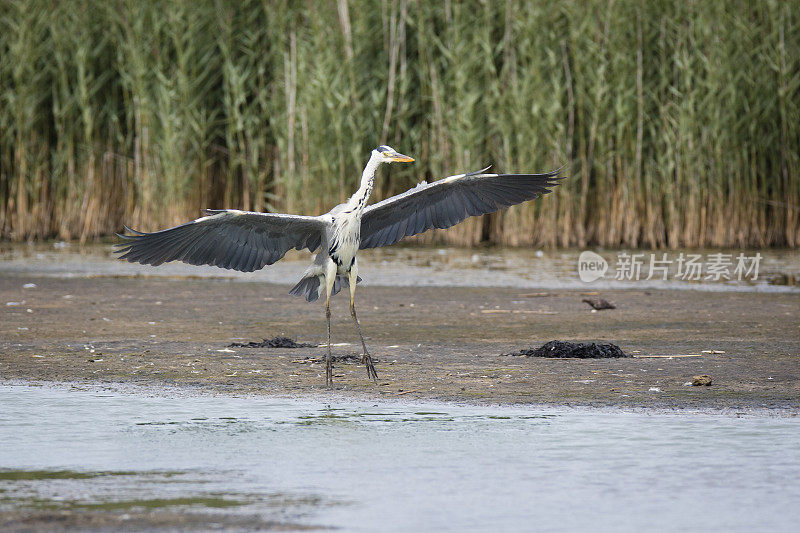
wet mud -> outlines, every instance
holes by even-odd
[[[334,394],[363,398],[397,397],[490,403],[746,408],[800,408],[800,297],[795,294],[730,293],[657,290],[604,290],[600,296],[616,302],[619,309],[592,313],[578,289],[533,293],[509,288],[373,287],[365,285],[356,293],[360,320],[379,373],[377,385],[369,381],[360,360],[361,347],[349,313],[347,296],[333,299]],[[324,307],[288,296],[288,286],[223,280],[113,277],[64,279],[0,273],[0,379],[140,384],[228,392],[289,395],[324,394],[324,346],[291,349],[228,347],[233,343],[280,336],[320,346],[326,339]],[[554,340],[613,343],[635,357],[614,359],[554,359],[502,356]],[[714,387],[692,387],[692,377],[703,373],[712,377]]]
[[[165,531],[174,532],[207,531],[244,532],[253,531],[311,531],[328,530],[329,528],[266,520],[256,515],[246,516],[219,513],[214,515],[177,509],[157,509],[157,513],[152,508],[137,501],[122,509],[98,509],[88,508],[45,510],[22,509],[13,511],[0,512],[0,531],[18,532],[69,531],[111,532],[126,531]],[[186,505],[186,502],[169,502],[171,506]],[[198,501],[189,503],[198,506]]]

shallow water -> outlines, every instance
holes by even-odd
[[[552,290],[563,289],[601,290],[618,289],[668,289],[714,291],[800,292],[800,250],[773,249],[769,250],[678,250],[655,253],[654,260],[660,261],[664,252],[669,263],[666,279],[656,270],[650,280],[650,251],[621,252],[644,254],[635,261],[639,262],[639,275],[616,278],[621,269],[619,252],[615,250],[596,250],[608,263],[609,269],[603,278],[587,283],[581,281],[578,272],[578,260],[582,250],[540,250],[525,248],[478,248],[395,246],[387,248],[364,250],[359,253],[360,274],[367,286],[420,286],[509,287]],[[156,268],[117,260],[112,244],[87,244],[55,243],[22,244],[0,243],[0,273],[43,275],[57,277],[148,276],[220,278],[281,284],[295,283],[307,267],[312,256],[306,252],[290,251],[282,261],[252,273],[243,273],[210,266],[194,266],[181,263],[167,263]],[[685,279],[678,275],[678,260],[681,253],[698,255],[704,268],[699,280]],[[741,252],[749,259],[760,253],[758,276],[744,275],[740,281],[734,273],[736,258]],[[732,279],[708,279],[708,265],[716,253],[729,254],[727,272]]]
[[[747,415],[650,413],[544,407],[480,407],[443,404],[354,402],[346,399],[303,400],[194,395],[164,391],[118,391],[15,385],[0,386],[0,510],[31,508],[124,511],[128,509],[172,509],[261,515],[266,519],[340,528],[349,531],[395,531],[644,530],[793,531],[800,516],[800,419]]]

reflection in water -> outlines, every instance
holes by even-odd
[[[525,530],[598,530],[691,529],[713,516],[713,530],[789,530],[800,517],[794,503],[800,498],[800,419],[749,415],[636,413],[613,410],[576,410],[548,407],[484,407],[438,404],[356,402],[334,399],[302,401],[282,399],[131,393],[8,385],[0,386],[0,458],[0,510],[73,509],[85,512],[133,513],[201,512],[234,517],[256,515],[273,522],[342,527],[348,530]]]
[[[706,250],[658,252],[655,257],[660,260],[666,252],[670,262],[666,281],[657,275],[648,281],[647,263],[650,252],[636,252],[645,254],[639,281],[616,280],[614,266],[619,258],[616,251],[597,250],[610,264],[610,269],[603,278],[588,284],[581,281],[578,275],[577,264],[581,250],[543,250],[503,248],[461,248],[394,246],[361,251],[359,255],[360,271],[366,282],[373,286],[405,286],[426,285],[433,286],[504,287],[562,289],[666,288],[723,291],[749,291],[800,292],[800,250]],[[188,276],[233,278],[244,281],[258,281],[282,284],[298,279],[312,257],[306,252],[290,251],[284,260],[253,273],[241,273],[208,266],[199,267],[177,263],[169,263],[155,268],[116,260],[110,244],[75,245],[55,247],[51,244],[0,244],[0,272],[28,273],[62,277],[100,276]],[[731,280],[712,281],[704,278],[697,281],[685,281],[677,276],[677,259],[682,252],[686,254],[699,254],[703,262],[708,262],[715,253],[731,254],[731,262],[740,252],[749,257],[761,254],[757,279],[753,281],[747,276],[740,282],[733,273],[733,263],[729,269]]]

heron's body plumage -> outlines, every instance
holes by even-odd
[[[353,269],[357,270],[356,255],[360,247],[361,221],[364,208],[373,188],[375,171],[378,166],[368,164],[363,173],[361,185],[354,195],[345,203],[337,205],[328,214],[324,215],[327,225],[319,252],[315,256],[314,262],[304,273],[302,279],[291,289],[290,294],[305,297],[309,302],[317,300],[323,293],[328,275],[329,262],[336,264],[336,279],[332,290],[334,295],[344,286],[349,286],[348,276]],[[308,281],[309,277],[318,277],[318,282]]]
[[[414,160],[382,145],[374,150],[363,172],[360,187],[348,201],[319,216],[306,216],[233,210],[208,210],[207,215],[185,224],[153,233],[143,233],[128,229],[129,235],[119,235],[127,241],[119,245],[120,259],[152,265],[178,260],[195,265],[205,264],[248,272],[262,268],[279,260],[292,248],[317,252],[313,262],[289,293],[313,301],[325,295],[329,335],[327,381],[331,386],[330,325],[329,298],[345,287],[350,287],[351,313],[361,336],[368,376],[377,377],[356,316],[354,301],[355,285],[359,281],[357,255],[359,249],[391,245],[406,237],[435,228],[448,228],[472,216],[487,214],[546,194],[558,183],[560,170],[542,174],[486,174],[488,168],[469,173],[459,174],[429,183],[423,182],[406,192],[367,206],[378,166],[385,162]]]

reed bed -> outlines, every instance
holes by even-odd
[[[800,2],[499,1],[329,0],[325,1],[97,0],[6,0],[0,4],[0,237],[7,239],[91,239],[120,231],[123,223],[149,231],[193,218],[205,207],[320,213],[346,198],[356,186],[369,149],[384,142],[417,157],[417,164],[381,170],[374,199],[400,192],[417,182],[491,164],[507,172],[544,171],[564,165],[570,178],[548,198],[425,236],[422,240],[469,245],[481,242],[545,246],[800,246]]]

